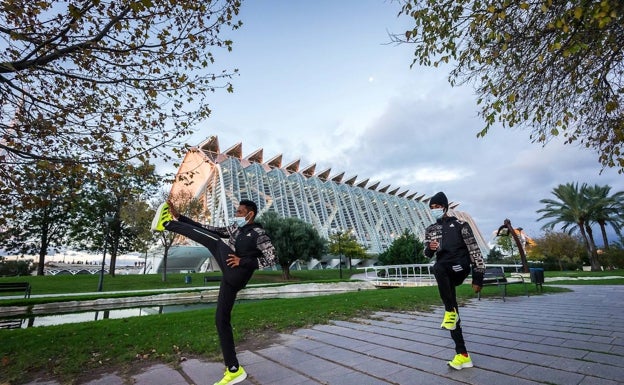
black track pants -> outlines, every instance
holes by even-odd
[[[463,283],[468,275],[470,270],[468,265],[457,265],[441,263],[436,263],[433,267],[434,273],[437,283],[439,292],[446,311],[451,311],[456,310],[459,315],[456,293],[456,287]],[[455,349],[457,354],[463,353],[467,353],[462,331],[460,318],[457,323],[455,330],[450,331],[451,336],[455,344]]]
[[[197,223],[187,219],[183,221],[170,221],[164,226],[168,230],[184,236],[208,248],[216,260],[223,274],[219,291],[215,318],[217,331],[225,364],[228,368],[239,365],[236,354],[231,323],[231,314],[238,292],[247,284],[253,273],[253,269],[238,267],[230,268],[226,262],[228,255],[234,253],[230,246],[217,235],[207,230]]]

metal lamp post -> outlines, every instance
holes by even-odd
[[[100,292],[103,290],[103,283],[105,266],[105,262],[107,247],[107,242],[110,229],[110,223],[115,219],[111,216],[107,215],[104,217],[104,221],[106,224],[106,229],[104,239],[104,243],[103,256],[99,279],[98,287],[97,291]]]

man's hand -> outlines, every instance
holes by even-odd
[[[481,291],[482,287],[478,285],[474,284],[472,284],[472,287],[475,293],[479,293]]]
[[[240,265],[240,257],[239,257],[234,254],[228,254],[229,259],[226,259],[226,264],[230,267],[232,268],[237,267]]]

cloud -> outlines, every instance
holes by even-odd
[[[451,87],[446,80],[451,67],[425,68],[409,65],[413,59],[413,49],[410,45],[393,46],[381,44],[388,41],[387,31],[401,31],[392,2],[370,2],[346,5],[341,2],[306,3],[269,1],[248,4],[245,25],[235,36],[236,47],[232,59],[241,70],[241,76],[235,79],[235,93],[215,97],[212,117],[189,142],[195,145],[209,135],[218,134],[223,149],[242,141],[244,155],[263,147],[265,160],[282,153],[285,164],[300,158],[302,167],[316,162],[318,172],[331,167],[333,175],[344,171],[347,177],[358,175],[358,182],[367,179],[429,196],[444,190],[452,201],[461,203],[458,208],[471,214],[484,234],[490,234],[508,217],[515,226],[522,226],[530,237],[539,237],[541,224],[538,220],[539,199],[551,197],[551,192],[557,185],[571,182],[610,185],[613,192],[624,190],[622,175],[612,170],[601,171],[596,154],[587,149],[563,144],[561,140],[554,140],[545,146],[530,143],[528,130],[494,128],[482,139],[475,136],[484,126],[471,86]],[[297,35],[283,33],[293,28],[297,29]]]

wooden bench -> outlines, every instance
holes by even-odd
[[[483,287],[490,286],[495,286],[499,287],[503,301],[504,301],[507,294],[507,285],[514,284],[523,284],[525,292],[528,298],[529,295],[524,278],[521,274],[512,273],[510,277],[506,277],[504,271],[503,267],[487,267],[484,274]],[[478,299],[481,300],[481,291],[478,294]]]
[[[24,292],[24,298],[30,298],[31,292],[31,285],[27,282],[0,282],[0,292]]]

